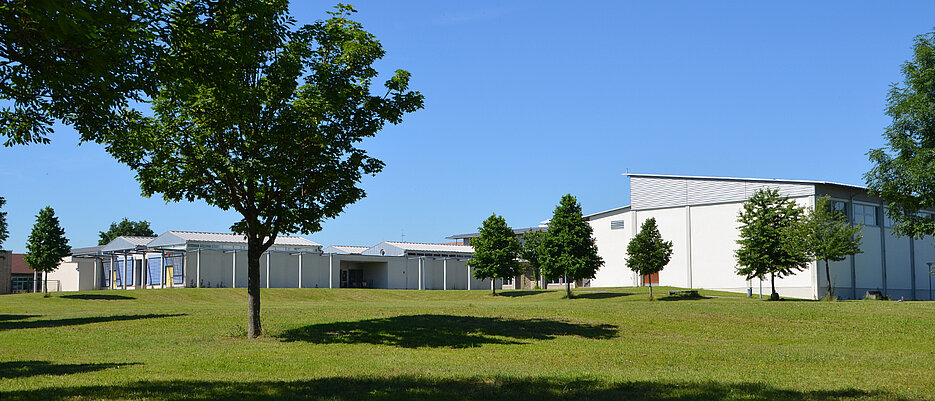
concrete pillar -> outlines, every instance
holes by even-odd
[[[160,279],[160,288],[165,288],[166,274],[166,255],[164,251],[160,251],[161,270]]]
[[[200,276],[200,264],[201,248],[198,248],[196,252],[196,288],[200,288],[201,283]]]
[[[100,288],[99,269],[99,258],[95,257],[94,260],[94,272],[93,276],[94,282],[92,286],[92,289],[98,289]]]
[[[424,290],[424,272],[423,274],[424,266],[424,257],[419,257],[418,262],[418,289],[420,290]]]
[[[302,253],[298,253],[298,288],[302,288]]]
[[[329,254],[329,288],[333,288],[333,254]]]
[[[270,252],[266,252],[266,288],[270,288]]]
[[[128,289],[127,288],[128,275],[127,274],[128,269],[127,267],[128,263],[127,258],[127,253],[125,253],[123,258],[124,260],[123,267],[122,288],[124,290]]]
[[[472,281],[471,273],[471,267],[466,265],[467,275],[467,290],[471,290],[471,279]]]
[[[444,259],[443,260],[443,290],[447,290],[447,258],[446,258]]]
[[[232,275],[231,288],[236,288],[236,256],[237,252],[238,251],[234,250],[230,253],[232,253]]]

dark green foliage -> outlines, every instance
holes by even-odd
[[[597,248],[593,236],[593,230],[583,216],[580,204],[572,195],[567,194],[562,197],[560,204],[556,207],[547,232],[542,241],[542,250],[541,259],[543,274],[550,278],[564,277],[566,282],[566,296],[571,298],[570,281],[593,278],[604,262],[597,252]]]
[[[84,140],[97,140],[99,132],[114,129],[112,117],[133,100],[139,100],[154,89],[152,64],[160,53],[159,33],[163,25],[161,18],[170,0],[131,1],[115,0],[82,0],[60,1],[38,0],[10,0],[0,2],[0,100],[7,104],[0,112],[0,136],[6,137],[5,145],[36,143],[46,143],[56,120],[75,127]]]
[[[126,218],[123,218],[119,223],[115,222],[112,223],[107,231],[99,232],[100,238],[98,245],[105,245],[114,239],[120,236],[155,236],[155,233],[151,230],[149,221],[130,221]]]
[[[935,207],[935,31],[915,37],[913,58],[902,65],[903,83],[892,84],[887,99],[886,114],[893,119],[883,134],[887,141],[887,148],[872,149],[868,155],[874,167],[864,175],[870,193],[882,197],[888,205],[887,214],[895,221],[894,229],[897,234],[920,238],[926,235],[935,235],[935,220],[918,214],[920,210]]]
[[[472,258],[466,262],[473,270],[474,277],[480,279],[491,279],[491,290],[495,295],[495,287],[492,279],[514,277],[522,273],[521,265],[517,259],[520,249],[520,245],[512,230],[507,224],[504,218],[493,213],[489,218],[485,220],[479,230],[480,235],[471,241],[474,251]]]
[[[830,261],[840,261],[851,255],[861,252],[860,247],[862,236],[862,225],[851,225],[844,213],[834,210],[827,195],[816,199],[815,207],[804,216],[798,225],[793,227],[795,238],[803,241],[808,255],[812,260],[824,261],[826,275],[828,279],[827,298],[833,300],[833,288],[830,272]]]
[[[356,146],[364,138],[373,137],[387,123],[399,124],[404,114],[422,108],[423,95],[408,90],[409,73],[400,69],[385,84],[385,93],[371,94],[371,84],[378,72],[371,66],[385,54],[380,43],[357,22],[344,18],[355,11],[349,6],[339,5],[331,18],[295,28],[285,0],[224,0],[215,2],[197,1],[182,3],[169,14],[165,54],[155,66],[161,82],[152,100],[153,116],[137,111],[125,112],[119,125],[128,129],[104,133],[110,154],[136,171],[145,197],[160,193],[168,201],[201,199],[224,210],[234,209],[243,217],[230,228],[247,236],[249,336],[259,336],[259,259],[281,233],[310,233],[320,231],[323,220],[336,217],[346,206],[366,196],[358,185],[363,175],[380,173],[384,164]]]
[[[771,299],[778,300],[779,296],[775,289],[775,278],[790,275],[806,267],[809,259],[803,242],[795,237],[793,227],[799,223],[803,210],[787,197],[781,196],[776,189],[760,189],[745,203],[738,219],[740,226],[740,239],[736,242],[741,246],[735,252],[738,265],[736,272],[748,279],[757,278],[762,279],[769,274],[772,288]]]
[[[669,263],[673,250],[673,246],[672,242],[663,240],[656,224],[655,218],[649,218],[643,222],[639,232],[631,239],[627,247],[627,258],[626,263],[629,268],[641,276],[653,274],[659,272]],[[650,299],[652,299],[652,286],[650,282]]]
[[[45,274],[45,280],[44,291],[47,295],[47,274],[57,269],[62,259],[72,252],[65,235],[64,229],[60,226],[59,221],[51,207],[47,206],[40,211],[35,224],[28,238],[26,245],[27,252],[24,256],[25,261],[31,269]]]
[[[8,229],[8,225],[6,219],[7,212],[0,211],[0,249],[2,249],[2,245],[4,241],[8,238],[9,234]],[[6,199],[0,196],[0,210],[6,203]]]
[[[542,230],[528,230],[522,237],[519,257],[525,260],[529,268],[533,273],[535,282],[535,287],[539,289],[539,284],[541,272],[541,257],[542,249],[541,244],[546,232]]]

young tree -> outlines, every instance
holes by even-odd
[[[3,145],[46,143],[56,120],[71,125],[81,134],[82,140],[98,140],[97,134],[115,121],[112,117],[130,101],[143,99],[154,87],[151,66],[160,53],[162,42],[159,38],[164,14],[175,0],[81,0],[59,1],[7,0],[0,3],[0,101],[11,106],[0,109],[0,137],[6,137]]]
[[[833,287],[830,272],[830,261],[843,261],[847,256],[862,252],[860,248],[862,237],[862,225],[851,225],[844,213],[834,210],[828,196],[823,196],[816,199],[815,207],[806,213],[798,225],[792,227],[794,237],[803,241],[808,254],[811,259],[817,261],[824,261],[826,276],[828,280],[827,299],[833,299]]]
[[[627,247],[627,252],[628,256],[626,262],[627,266],[632,270],[642,276],[649,275],[659,272],[669,263],[673,250],[673,246],[672,242],[663,240],[656,224],[655,218],[649,218],[643,222],[639,232],[630,241]],[[650,282],[650,299],[653,299],[652,286]]]
[[[2,249],[2,243],[9,237],[8,227],[6,219],[7,212],[0,212],[0,249]],[[4,197],[0,197],[0,210],[7,203]]]
[[[526,261],[529,267],[533,272],[535,283],[535,288],[540,288],[541,264],[541,257],[542,249],[541,244],[545,234],[544,230],[530,230],[523,234],[519,256]]]
[[[71,253],[71,249],[65,237],[65,233],[51,207],[47,206],[40,211],[26,244],[27,252],[24,256],[25,261],[32,270],[44,273],[44,295],[48,297],[48,273],[56,270],[62,259]]]
[[[935,31],[915,37],[913,57],[902,65],[903,83],[891,85],[885,111],[892,121],[885,131],[884,135],[888,147],[871,150],[868,155],[874,167],[864,176],[870,193],[881,197],[887,202],[887,213],[894,222],[894,231],[899,235],[921,238],[926,235],[935,235],[935,220],[920,216],[919,211],[935,207],[935,90]]]
[[[740,238],[737,242],[741,247],[734,252],[738,265],[736,272],[749,280],[755,277],[762,280],[764,276],[769,275],[771,284],[771,300],[780,300],[775,288],[775,278],[794,274],[795,272],[805,268],[809,260],[803,242],[795,239],[790,228],[797,224],[803,212],[792,200],[780,195],[778,191],[773,189],[762,189],[755,192],[745,203],[737,221],[741,223]]]
[[[566,286],[566,296],[571,299],[570,282],[594,277],[597,271],[604,263],[602,259],[597,253],[597,248],[593,236],[593,229],[584,218],[580,205],[572,195],[567,194],[562,197],[559,205],[555,209],[547,232],[542,241],[542,251],[541,260],[544,277],[564,277]]]
[[[260,335],[260,258],[280,234],[318,232],[324,219],[336,217],[346,206],[366,196],[358,185],[363,175],[381,172],[383,163],[356,146],[362,139],[373,136],[387,123],[399,124],[404,114],[423,107],[422,94],[408,90],[409,73],[400,69],[385,83],[386,93],[371,95],[370,86],[378,72],[371,66],[385,54],[381,44],[357,22],[345,18],[355,10],[340,4],[330,18],[294,29],[285,0],[223,0],[185,2],[172,10],[168,29],[166,55],[155,65],[161,82],[152,102],[153,116],[134,110],[123,114],[125,130],[104,133],[110,154],[136,171],[144,196],[160,193],[168,201],[201,199],[224,210],[234,209],[243,218],[230,228],[246,237],[248,249],[248,337]]]
[[[479,230],[480,235],[471,241],[474,251],[472,258],[466,262],[473,270],[474,277],[480,279],[491,279],[491,294],[496,295],[494,282],[496,278],[514,277],[522,273],[521,266],[517,259],[520,248],[519,242],[503,217],[493,214],[485,220]]]
[[[150,237],[155,236],[155,234],[150,227],[150,223],[144,220],[140,221],[131,221],[124,217],[119,223],[116,222],[112,222],[108,230],[99,232],[100,238],[98,245],[105,245],[120,236],[145,236]]]

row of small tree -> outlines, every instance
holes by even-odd
[[[503,217],[493,214],[487,218],[479,229],[479,235],[470,242],[474,248],[474,255],[467,263],[473,270],[473,276],[478,279],[490,279],[492,293],[496,295],[494,280],[519,276],[527,269],[532,269],[538,282],[540,276],[551,278],[564,278],[567,297],[571,298],[570,282],[593,278],[604,262],[598,254],[591,227],[583,216],[581,206],[571,194],[563,196],[560,203],[555,209],[547,230],[532,230],[524,234],[522,242],[518,239]]]
[[[745,204],[739,215],[740,231],[739,247],[735,252],[738,266],[736,272],[749,280],[755,278],[762,280],[768,276],[771,284],[771,300],[779,300],[779,295],[775,288],[775,279],[794,274],[803,269],[812,261],[823,261],[828,284],[826,296],[830,299],[834,297],[830,271],[830,262],[843,260],[847,256],[861,252],[861,225],[851,225],[843,212],[834,209],[828,196],[816,198],[815,208],[808,210],[773,189],[758,190]],[[632,238],[627,248],[627,267],[643,276],[658,273],[669,263],[673,250],[672,242],[663,240],[653,217],[643,222],[639,232]],[[650,283],[650,298],[652,298],[652,287]]]

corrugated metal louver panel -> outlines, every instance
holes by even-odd
[[[614,220],[610,222],[611,228],[611,230],[617,230],[624,229],[625,227],[625,220]]]
[[[745,182],[718,180],[688,180],[688,201],[690,205],[697,205],[736,202],[741,202],[746,199],[745,186]]]
[[[687,201],[687,180],[680,178],[650,177],[631,177],[631,209],[636,210],[681,206],[685,206]]]
[[[795,197],[813,195],[815,192],[814,185],[786,184],[759,182],[748,182],[746,186],[746,197],[749,198],[758,190],[768,188],[778,190],[781,195],[789,197]]]

